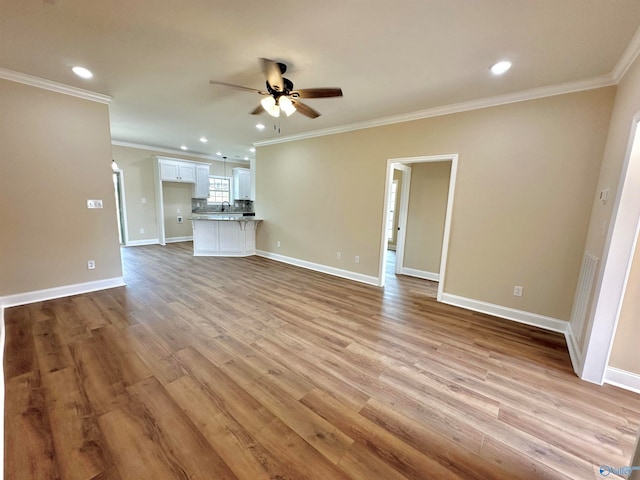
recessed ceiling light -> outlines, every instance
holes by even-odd
[[[183,145],[179,147],[181,148],[179,149],[183,150],[187,150],[187,146]]]
[[[222,153],[218,151],[217,153],[216,151],[216,155],[218,156],[221,156],[222,154]]]
[[[258,124],[257,123],[256,128],[260,130],[264,130],[265,129],[265,125],[263,124]]]
[[[93,77],[93,76],[92,72],[85,68],[80,66],[73,66],[72,71],[78,76],[85,79],[89,79]]]
[[[494,75],[501,75],[508,71],[511,67],[512,63],[508,61],[500,61],[492,66],[490,69]]]
[[[201,141],[199,142],[206,143],[208,142],[208,139],[205,137],[201,137],[199,140]]]
[[[251,152],[255,152],[257,150],[253,147],[251,147],[250,150]]]
[[[249,159],[249,157],[245,156],[244,159],[246,161],[250,160]]]

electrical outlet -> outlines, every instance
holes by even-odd
[[[280,248],[281,246],[281,242],[279,241],[277,241],[277,247]]]
[[[142,234],[146,233],[145,232],[144,228],[142,228],[138,231]]]
[[[182,224],[183,222],[183,216],[179,215],[177,217],[177,222],[178,224]]]
[[[87,208],[92,209],[102,209],[103,207],[103,205],[102,200],[87,200]]]
[[[355,263],[358,264],[360,263],[360,258],[359,256],[355,256]]]
[[[95,269],[95,261],[93,260],[89,260],[87,263],[87,268],[90,270]]]
[[[146,198],[142,197],[141,199],[141,203],[144,204],[148,203],[147,202]]]
[[[341,252],[337,252],[336,254],[336,258],[337,260],[341,260]]]
[[[514,286],[513,295],[516,296],[521,297],[523,294],[523,287],[521,286]]]

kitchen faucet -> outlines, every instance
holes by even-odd
[[[227,201],[223,201],[221,207],[221,212],[224,212],[225,210],[225,202],[230,209],[230,203]]]

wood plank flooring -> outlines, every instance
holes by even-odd
[[[190,243],[123,249],[126,287],[11,308],[5,312],[6,336],[5,478],[9,480],[58,479],[87,480],[256,479],[581,479],[600,478],[599,466],[629,466],[640,426],[640,396],[609,386],[602,387],[582,382],[573,374],[563,336],[437,303],[433,297],[436,283],[388,274],[385,290],[293,267],[262,258],[193,258]]]

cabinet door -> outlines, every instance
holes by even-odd
[[[208,165],[196,165],[196,181],[194,189],[194,198],[204,199],[209,197],[209,181],[210,169]]]
[[[178,164],[173,162],[167,162],[161,161],[159,165],[160,167],[160,177],[162,181],[171,181],[175,182],[179,181],[179,175]]]
[[[178,163],[179,179],[180,182],[189,183],[196,183],[196,170],[195,165],[186,163]]]
[[[249,169],[241,168],[234,168],[234,199],[245,200],[250,199],[251,183],[251,175]]]

